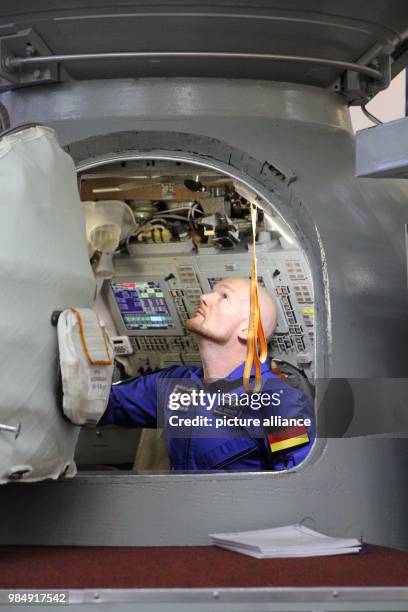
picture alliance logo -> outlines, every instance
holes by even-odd
[[[311,419],[301,417],[289,418],[285,418],[280,415],[276,415],[262,419],[254,417],[242,418],[244,417],[226,417],[226,416],[214,418],[208,416],[198,415],[192,418],[181,416],[178,414],[172,414],[169,419],[169,426],[178,428],[189,427],[218,429],[229,428],[236,428],[240,430],[243,428],[252,427],[258,428],[263,427],[311,427]]]

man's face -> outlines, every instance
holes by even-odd
[[[203,294],[200,299],[200,307],[191,319],[187,321],[186,326],[189,331],[215,342],[224,343],[233,338],[237,338],[239,333],[243,330],[247,328],[249,313],[249,288],[248,284],[239,279],[231,279],[224,279],[215,284],[211,293]]]

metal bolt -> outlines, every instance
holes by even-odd
[[[17,439],[20,433],[21,429],[21,423],[19,422],[17,426],[13,426],[4,424],[0,424],[0,431],[4,431],[15,434],[15,439]]]
[[[26,56],[29,57],[35,56],[34,55],[35,50],[34,48],[31,44],[32,43],[28,43],[30,42],[26,43]]]

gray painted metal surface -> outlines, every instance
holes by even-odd
[[[406,3],[396,0],[391,0],[385,4],[379,0],[366,0],[356,3],[333,0],[317,1],[296,0],[288,6],[276,0],[262,0],[255,3],[241,0],[227,3],[217,0],[203,3],[198,0],[183,2],[169,0],[147,3],[142,0],[123,0],[113,3],[106,0],[79,0],[69,3],[54,3],[44,0],[33,3],[28,0],[18,2],[2,2],[0,9],[0,36],[12,35],[31,27],[54,54],[102,53],[107,52],[209,51],[300,55],[355,62],[364,58],[374,48],[384,54],[392,53],[396,58],[404,55],[408,24],[408,9]],[[73,79],[178,76],[249,78],[296,82],[327,87],[332,85],[345,71],[340,67],[305,67],[298,63],[267,63],[249,59],[238,62],[228,59],[201,60],[170,57],[123,61],[119,63],[89,62],[67,64],[67,70]]]
[[[354,142],[348,111],[339,96],[316,88],[247,81],[162,79],[139,81],[105,81],[73,84],[14,92],[1,96],[11,115],[12,124],[40,120],[54,128],[78,164],[121,156],[165,154],[209,162],[238,175],[278,208],[297,235],[313,271],[317,305],[317,348],[318,404],[323,399],[325,378],[348,378],[355,393],[353,413],[358,417],[368,400],[378,414],[396,413],[406,426],[406,386],[392,382],[408,378],[406,354],[408,331],[404,224],[408,217],[408,187],[404,181],[374,181],[354,178]],[[0,490],[0,543],[102,545],[188,545],[208,543],[208,532],[275,526],[311,517],[317,529],[334,535],[362,535],[366,542],[408,548],[408,526],[406,520],[408,458],[406,438],[387,437],[320,440],[307,462],[292,472],[273,474],[194,474],[97,476],[83,475],[72,481],[33,485],[9,484]],[[272,166],[287,167],[298,177],[289,185],[279,182]],[[376,424],[376,432],[381,431],[381,419]]]
[[[408,538],[406,530],[405,492],[402,488],[407,474],[407,440],[353,439],[328,440],[322,456],[315,455],[308,465],[288,473],[235,474],[192,474],[134,475],[79,474],[74,480],[51,483],[5,485],[0,490],[1,543],[23,545],[170,546],[209,545],[208,533],[262,528],[304,521],[308,525],[331,535],[361,537],[367,542],[389,545],[398,548],[408,548]]]
[[[363,130],[359,131],[356,136],[356,175],[361,177],[382,178],[408,178],[408,118],[403,118]]]

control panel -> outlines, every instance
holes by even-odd
[[[217,281],[226,277],[249,277],[251,257],[246,249],[206,253],[206,248],[197,253],[167,255],[163,258],[155,256],[118,256],[115,260],[116,277],[105,283],[105,295],[118,335],[128,337],[134,354],[126,357],[132,361],[133,375],[179,363],[200,363],[197,344],[184,326],[186,320],[193,315],[199,306],[201,293],[210,292]],[[309,267],[302,253],[297,249],[277,249],[258,252],[258,281],[275,299],[278,309],[278,324],[270,345],[270,355],[289,362],[304,371],[312,381],[314,372],[314,306],[313,287]]]

